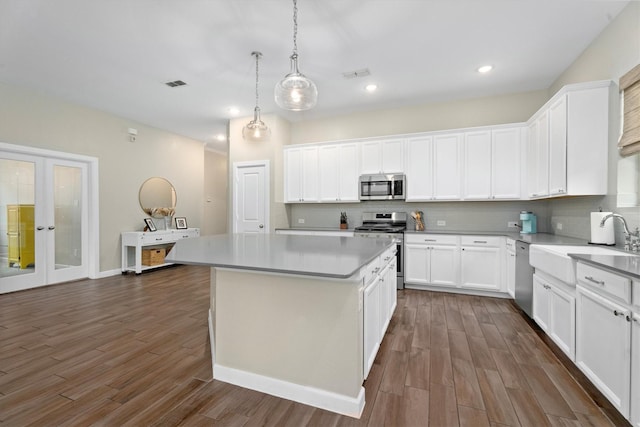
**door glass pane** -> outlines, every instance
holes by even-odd
[[[55,246],[55,270],[82,265],[82,168],[55,165],[54,170],[54,202]]]
[[[35,238],[34,221],[35,185],[35,164],[31,162],[4,159],[0,159],[0,277],[6,277],[34,273],[35,269]]]

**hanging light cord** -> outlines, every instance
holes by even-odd
[[[294,44],[292,57],[298,58],[297,57],[297,31],[298,27],[297,22],[297,0],[293,0],[293,22],[294,24],[293,29],[294,29],[293,36],[293,42]]]
[[[258,89],[259,85],[259,59],[261,55],[259,52],[254,52],[256,59],[256,84],[255,88],[256,98],[256,107],[258,107],[259,103],[259,93]]]

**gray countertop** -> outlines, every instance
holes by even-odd
[[[376,257],[395,244],[389,239],[358,239],[346,237],[308,236],[271,234],[227,234],[179,240],[166,257],[167,262],[174,262],[237,269],[262,271],[266,272],[315,276],[343,279],[351,277]]]
[[[303,231],[311,231],[332,232],[341,232],[352,233],[356,230],[354,228],[342,229],[338,227],[299,227],[297,228],[275,228],[276,231],[280,230]]]
[[[572,254],[568,254],[571,258],[591,264],[598,267],[603,267],[612,271],[633,277],[636,279],[640,279],[640,256],[608,255],[578,254]]]

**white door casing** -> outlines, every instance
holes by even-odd
[[[234,162],[233,167],[233,222],[232,229],[234,233],[269,233],[270,177],[269,160],[246,162]]]

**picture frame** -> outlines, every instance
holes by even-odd
[[[147,228],[149,232],[153,232],[157,231],[157,229],[154,222],[153,222],[152,218],[145,218],[144,221],[146,225],[146,226],[145,232]]]
[[[188,228],[186,218],[184,217],[175,217],[176,230],[177,229],[186,229]]]

